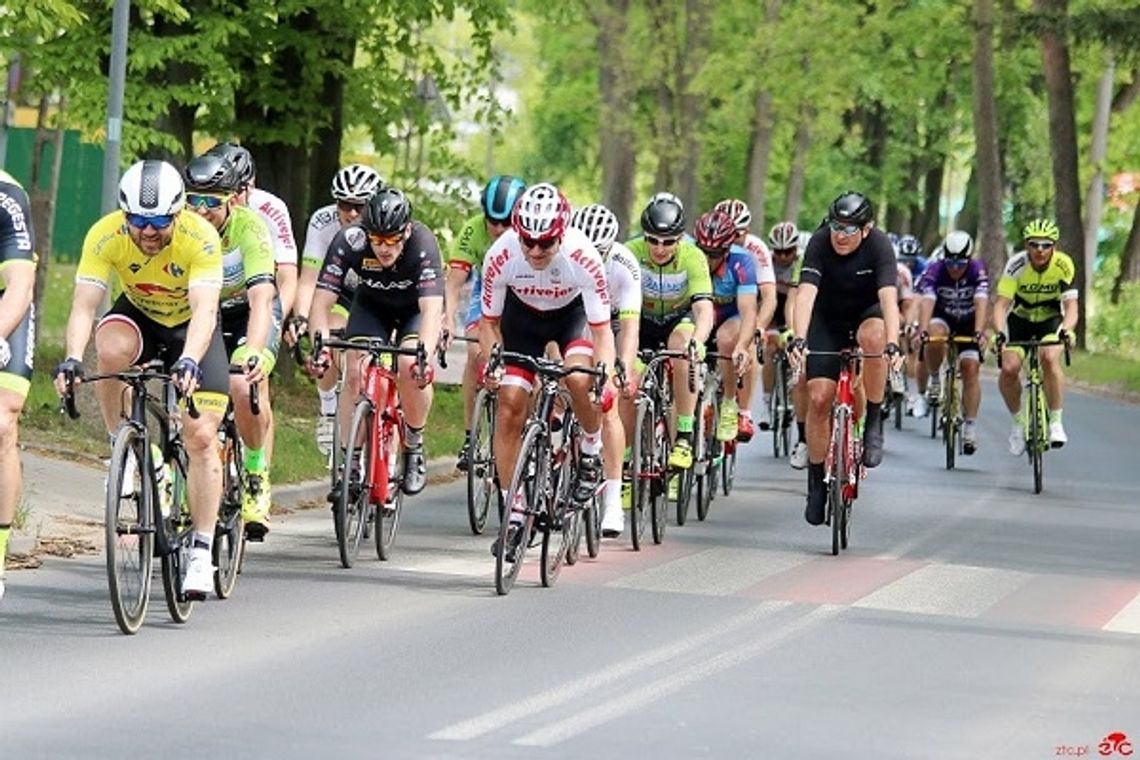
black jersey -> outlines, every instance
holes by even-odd
[[[818,291],[813,310],[813,318],[817,316],[828,321],[847,322],[854,320],[869,308],[879,303],[879,290],[885,287],[895,287],[897,282],[897,266],[892,246],[884,233],[873,227],[855,251],[847,255],[839,255],[832,247],[829,230],[825,225],[813,234],[806,249],[800,275],[800,282],[817,286]]]
[[[34,238],[31,223],[30,204],[26,193],[18,182],[5,172],[0,171],[0,270],[9,261],[34,259]],[[4,290],[3,280],[0,278],[0,294]]]

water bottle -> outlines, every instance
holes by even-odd
[[[154,476],[161,514],[165,517],[170,517],[171,507],[173,503],[173,478],[170,465],[163,460],[162,452],[158,445],[151,443],[151,450],[154,472]]]

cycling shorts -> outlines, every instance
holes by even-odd
[[[34,305],[30,305],[23,318],[7,338],[11,356],[9,362],[0,372],[0,389],[10,391],[26,399],[29,391],[33,369],[33,360],[35,341],[35,324]],[[0,289],[0,297],[4,294]]]
[[[221,316],[223,338],[227,355],[233,364],[233,354],[238,348],[246,343],[249,319],[249,309],[247,305],[233,309],[222,309]],[[270,356],[266,358],[268,366],[262,368],[267,375],[272,372],[279,352],[283,322],[281,301],[276,296],[273,301],[272,317],[266,347]]]
[[[811,318],[807,338],[807,344],[809,351],[807,359],[807,379],[822,378],[838,380],[841,365],[838,356],[813,354],[812,351],[837,352],[846,348],[852,348],[858,345],[856,337],[859,327],[868,319],[882,319],[881,306],[877,303],[865,309],[855,321],[828,321],[815,314]]]
[[[526,305],[508,289],[500,324],[504,350],[535,357],[545,356],[547,343],[555,343],[564,359],[576,355],[593,356],[593,344],[589,336],[585,307],[580,296],[561,308],[545,311],[538,311]],[[534,375],[533,371],[508,358],[505,362],[506,368],[503,384],[518,386],[528,390],[533,387]]]

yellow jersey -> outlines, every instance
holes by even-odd
[[[1027,251],[1020,251],[1009,259],[998,282],[996,295],[1010,299],[1013,303],[1011,313],[1032,322],[1044,322],[1062,315],[1062,302],[1079,298],[1075,280],[1075,267],[1071,256],[1059,250],[1054,250],[1048,265],[1042,273],[1032,268]]]
[[[116,210],[97,221],[87,233],[76,275],[76,283],[92,284],[106,289],[110,287],[112,273],[117,276],[123,292],[131,303],[157,323],[169,327],[181,325],[190,319],[189,289],[196,287],[210,287],[220,291],[223,279],[221,241],[215,228],[200,215],[189,211],[179,213],[175,221],[171,243],[153,256],[147,255],[131,240],[123,212]]]

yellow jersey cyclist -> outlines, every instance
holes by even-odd
[[[334,202],[316,210],[309,219],[302,255],[302,265],[294,311],[295,317],[290,319],[286,337],[291,343],[307,333],[313,298],[319,275],[332,241],[340,231],[360,222],[365,202],[384,185],[378,173],[370,167],[359,164],[349,164],[336,172],[331,183],[331,194]],[[339,378],[338,361],[318,376],[319,414],[315,430],[316,445],[326,457],[331,451],[337,408],[336,388]],[[329,318],[328,329],[344,329],[358,278],[354,274],[345,278],[341,286],[341,293]]]
[[[620,224],[612,211],[600,204],[590,204],[574,210],[570,226],[585,233],[604,260],[611,313],[611,328],[615,336],[616,356],[626,368],[634,367],[637,355],[639,321],[642,308],[641,269],[632,253],[617,239]],[[627,450],[627,442],[633,423],[632,417],[622,420],[620,405],[615,404],[603,412],[602,457],[604,484],[601,530],[604,538],[618,538],[624,530],[623,502],[628,506],[631,495],[629,484],[623,482],[623,463]],[[624,399],[633,399],[636,391],[631,372],[626,372],[626,386],[618,389]]]
[[[28,393],[33,366],[34,326],[33,294],[36,268],[34,250],[35,242],[28,196],[20,184],[8,174],[0,169],[0,600],[4,595],[4,569],[8,540],[20,498],[22,473],[17,445],[19,418]]]
[[[488,249],[510,226],[511,215],[519,197],[527,186],[522,179],[509,175],[496,175],[489,180],[480,193],[482,213],[467,219],[456,238],[449,257],[445,281],[445,306],[444,329],[450,333],[457,328],[458,311],[462,301],[462,291],[465,284],[471,282],[470,296],[461,326],[465,336],[471,339],[467,346],[461,389],[463,394],[465,427],[470,427],[481,359],[477,338],[481,313],[480,298],[482,264]],[[466,472],[469,457],[468,442],[470,430],[467,428],[462,447],[458,455],[457,468]]]
[[[1059,232],[1057,225],[1049,219],[1034,219],[1023,230],[1025,249],[1015,254],[1007,263],[998,282],[993,308],[998,347],[1002,352],[1002,366],[998,387],[1013,419],[1009,440],[1010,453],[1017,455],[1024,453],[1026,447],[1021,399],[1020,372],[1024,356],[1023,349],[1003,346],[1008,341],[1042,340],[1057,339],[1067,342],[1079,318],[1074,263],[1068,254],[1056,249]],[[1062,422],[1064,378],[1061,360],[1062,346],[1054,345],[1040,348],[1044,388],[1049,410],[1049,439],[1052,447],[1059,448],[1068,441]]]
[[[82,381],[84,352],[91,337],[95,316],[115,274],[124,290],[94,329],[98,372],[116,373],[156,357],[159,347],[165,347],[168,368],[183,393],[192,394],[201,416],[183,415],[183,439],[189,459],[188,490],[194,537],[183,587],[189,598],[203,601],[213,585],[211,550],[222,489],[222,474],[216,435],[227,404],[228,364],[218,318],[223,273],[220,237],[214,227],[198,214],[186,211],[183,181],[179,171],[165,161],[143,160],[129,167],[119,184],[119,210],[108,214],[93,224],[84,241],[66,333],[66,358],[55,370],[55,385],[61,395],[65,394],[67,373]],[[127,392],[120,383],[102,382],[95,389],[108,434],[112,435],[130,404]]]
[[[229,389],[234,407],[234,417],[244,448],[245,485],[242,508],[247,537],[259,542],[269,530],[271,449],[269,431],[272,418],[268,380],[276,361],[281,333],[282,311],[275,286],[273,246],[269,228],[255,211],[237,204],[236,195],[242,188],[241,178],[233,164],[217,153],[208,152],[189,162],[184,171],[187,205],[213,226],[222,238],[223,282],[220,301],[221,322],[226,351],[230,363],[245,368],[244,374],[230,374]],[[253,414],[249,404],[250,386],[259,385],[260,414]]]
[[[711,280],[705,257],[695,244],[685,239],[685,212],[680,200],[670,193],[660,193],[653,197],[641,214],[640,223],[643,235],[626,243],[641,267],[643,304],[639,329],[639,349],[693,351],[701,360],[714,323]],[[673,362],[673,385],[677,416],[677,439],[670,455],[669,467],[689,469],[693,463],[692,442],[696,394],[688,388],[688,360]],[[640,382],[639,367],[634,367],[634,382]],[[622,399],[623,406],[630,406],[630,399]],[[675,487],[677,479],[671,479],[670,489]]]

